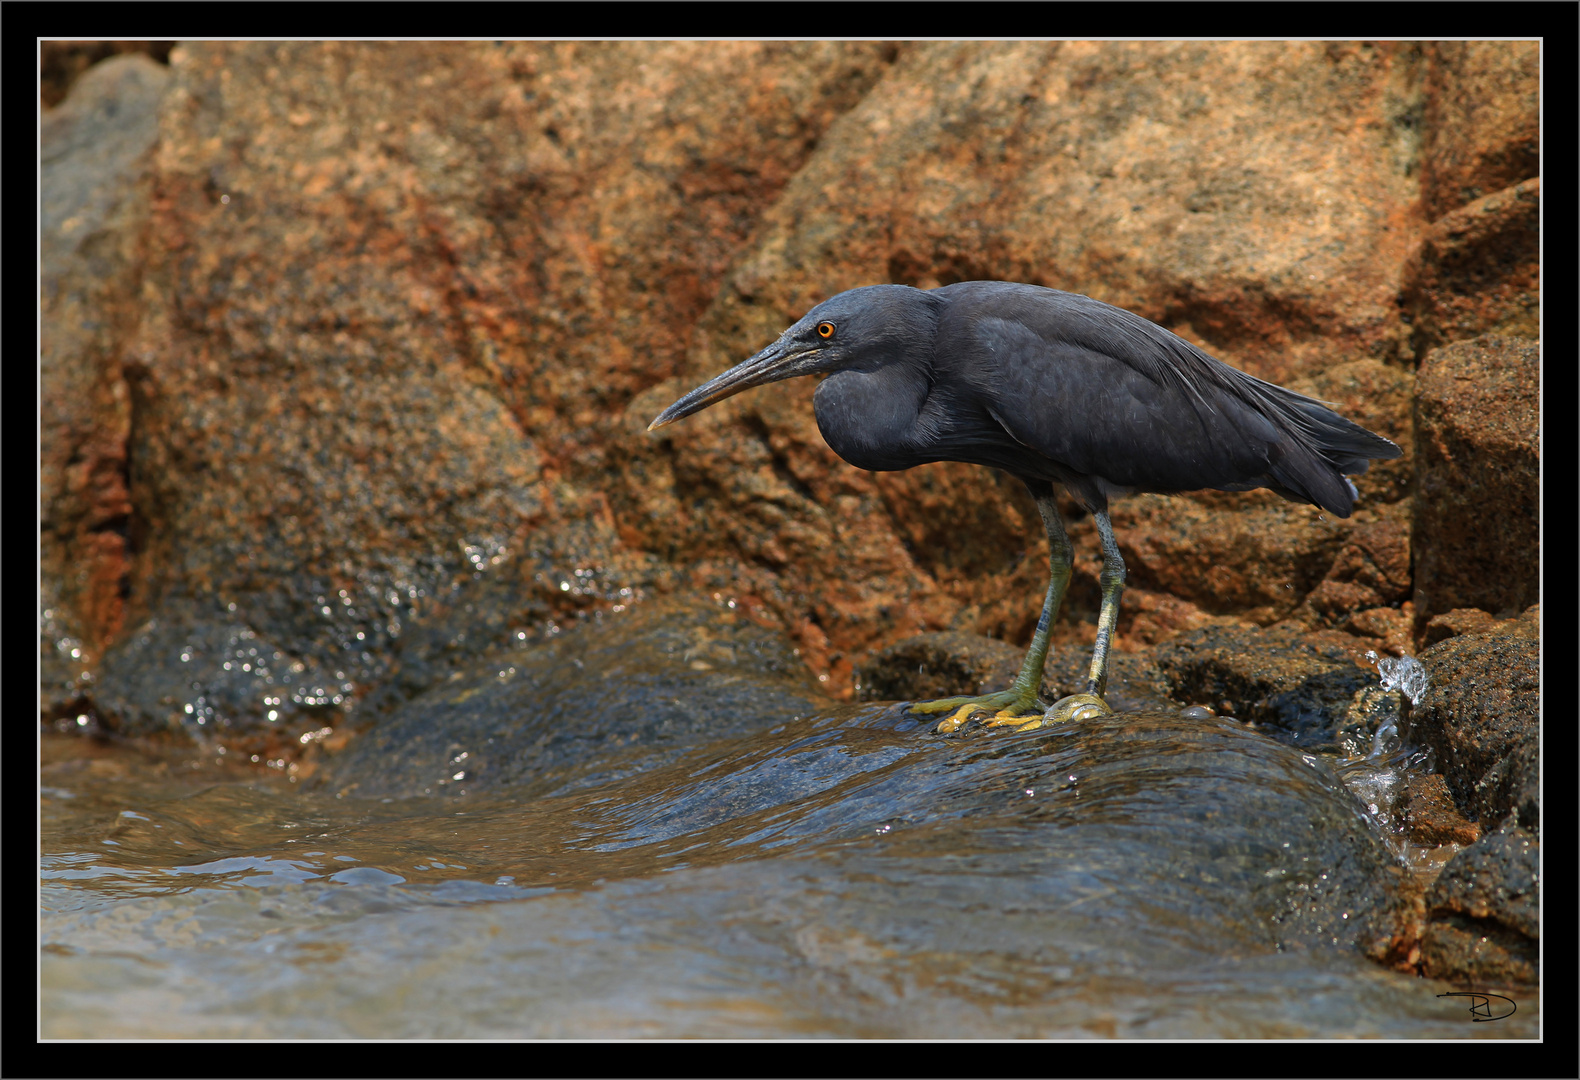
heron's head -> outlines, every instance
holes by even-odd
[[[917,357],[930,346],[934,328],[934,302],[926,292],[902,285],[878,285],[849,290],[817,305],[765,349],[680,398],[656,417],[648,430],[664,426],[750,388],[793,377],[859,368],[875,368],[896,361]]]

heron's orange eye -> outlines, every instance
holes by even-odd
[[[835,333],[835,326],[827,321],[817,324],[816,331],[820,338],[827,340],[832,338]]]

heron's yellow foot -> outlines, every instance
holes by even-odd
[[[1042,712],[1043,707],[1034,694],[1012,689],[977,697],[958,697],[913,703],[909,707],[910,711],[925,715],[953,710],[952,715],[940,722],[935,730],[939,733],[946,734],[956,731],[975,715],[981,713],[993,713],[991,717],[983,721],[984,726],[1021,725]]]
[[[1024,717],[1019,717],[1017,723],[1016,731],[1031,731],[1046,725],[1092,719],[1100,716],[1111,715],[1112,711],[1100,697],[1090,694],[1076,694],[1060,699],[1041,716],[1032,717],[1029,721]]]

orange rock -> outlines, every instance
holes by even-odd
[[[1015,278],[1086,293],[1152,317],[1246,371],[1324,396],[1409,449],[1412,336],[1398,305],[1405,267],[1432,219],[1519,183],[1527,95],[1521,42],[1466,47],[1298,42],[910,43],[192,43],[173,50],[149,154],[106,172],[92,153],[70,159],[87,190],[113,174],[126,193],[88,234],[46,243],[44,476],[46,639],[122,656],[120,699],[162,724],[176,690],[220,678],[179,661],[182,628],[208,625],[217,651],[239,626],[253,629],[325,687],[424,686],[465,657],[679,588],[749,599],[752,617],[791,629],[820,685],[849,694],[854,659],[916,634],[955,628],[1024,644],[1043,598],[1047,552],[1024,492],[989,471],[949,464],[881,477],[848,468],[825,447],[810,411],[810,379],[743,396],[655,437],[642,429],[674,392],[749,355],[813,303],[854,284]],[[1359,478],[1364,515],[1343,523],[1261,492],[1119,502],[1113,517],[1133,578],[1121,649],[1217,622],[1267,624],[1293,616],[1324,579],[1373,591],[1331,617],[1400,609],[1402,525],[1383,510],[1409,497],[1409,457]],[[1092,526],[1072,519],[1078,564],[1056,640],[1088,641],[1097,604]],[[1457,271],[1415,276],[1421,303],[1455,326]],[[263,692],[236,685],[236,723],[261,722]],[[60,650],[50,644],[50,678],[78,694]],[[127,652],[147,638],[160,657]]]
[[[1417,448],[1419,477],[1412,528],[1415,562],[1415,618],[1420,628],[1435,614],[1462,607],[1512,613],[1537,601],[1539,584],[1540,350],[1536,342],[1490,336],[1434,350],[1420,371],[1417,392]]]

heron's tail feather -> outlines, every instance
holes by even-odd
[[[1367,470],[1370,460],[1387,460],[1399,458],[1403,453],[1395,443],[1356,424],[1314,400],[1301,398],[1292,403],[1297,415],[1297,421],[1305,432],[1312,436],[1316,449],[1342,473],[1360,474]]]
[[[1343,474],[1335,469],[1332,463],[1294,439],[1283,446],[1284,454],[1270,469],[1271,487],[1284,497],[1317,505],[1341,517],[1348,517],[1352,511],[1356,490]]]
[[[1341,517],[1349,517],[1358,491],[1344,474],[1364,474],[1372,461],[1398,458],[1403,453],[1396,444],[1361,427],[1314,400],[1283,390],[1279,401],[1293,423],[1285,453],[1270,472],[1281,487]]]

